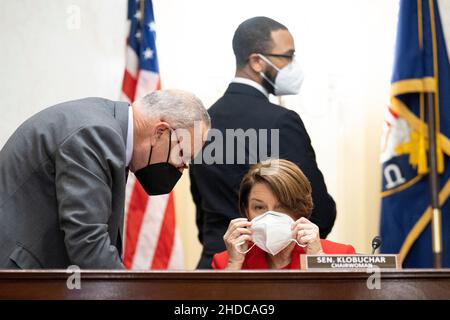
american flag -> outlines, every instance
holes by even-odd
[[[125,267],[129,269],[183,269],[183,262],[181,242],[176,226],[173,194],[162,195],[149,197],[131,173],[128,179],[127,188],[125,221],[124,254],[123,259]],[[130,32],[127,39],[126,58],[126,67],[122,87],[122,94],[123,100],[130,102],[137,100],[149,92],[160,89],[160,80],[155,38],[156,36],[152,0],[128,0],[128,19],[130,23]]]

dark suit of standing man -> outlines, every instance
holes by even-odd
[[[151,195],[170,192],[185,167],[183,157],[198,152],[176,140],[176,130],[184,129],[193,134],[194,122],[202,121],[205,130],[209,125],[209,116],[199,100],[187,92],[167,90],[152,93],[131,104],[98,98],[90,98],[67,102],[45,109],[24,122],[10,138],[0,152],[0,269],[18,269],[63,268],[73,265],[84,268],[122,269],[121,250],[121,235],[123,231],[123,223],[126,177],[128,169],[133,172],[146,191]]]
[[[280,95],[297,94],[304,76],[294,60],[295,48],[293,38],[285,26],[269,18],[263,17],[257,17],[244,21],[236,30],[233,40],[233,48],[236,58],[237,67],[236,76],[224,94],[208,111],[212,120],[212,131],[217,130],[223,134],[223,158],[209,165],[206,158],[203,163],[191,165],[190,170],[192,196],[196,205],[196,215],[200,242],[204,245],[198,268],[211,268],[212,255],[225,249],[223,237],[230,221],[240,216],[238,206],[238,193],[240,182],[252,163],[263,160],[257,146],[262,140],[259,134],[257,145],[245,144],[245,164],[239,163],[237,146],[234,151],[226,148],[227,143],[233,142],[239,146],[239,139],[227,135],[227,129],[257,130],[266,129],[270,132],[274,129],[279,129],[278,149],[271,140],[272,134],[267,136],[267,155],[278,158],[290,160],[298,165],[311,182],[314,207],[311,220],[319,226],[321,238],[325,238],[332,229],[336,215],[336,207],[334,201],[327,191],[323,176],[318,167],[309,136],[301,119],[297,113],[270,102],[268,98],[269,93]],[[234,154],[232,163],[225,162],[231,150]],[[210,142],[205,144],[204,151],[215,141],[211,138]]]

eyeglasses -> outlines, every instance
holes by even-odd
[[[293,60],[295,57],[295,53],[289,54],[281,54],[265,53],[261,53],[262,55],[267,56],[282,58],[288,59],[289,60]]]

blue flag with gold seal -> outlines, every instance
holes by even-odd
[[[382,191],[380,233],[383,241],[381,253],[398,253],[404,268],[424,268],[433,266],[431,223],[432,211],[430,205],[429,167],[427,155],[428,147],[427,105],[425,102],[427,93],[434,93],[434,106],[437,117],[436,121],[437,165],[440,183],[439,201],[442,209],[442,228],[443,244],[442,261],[443,267],[450,267],[450,84],[450,65],[449,61],[450,35],[450,1],[424,0],[401,0],[400,5],[393,74],[392,73],[390,105],[386,114],[385,130],[381,155],[382,171]]]

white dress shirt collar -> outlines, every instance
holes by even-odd
[[[250,79],[241,77],[235,77],[232,81],[232,83],[239,83],[251,86],[255,88],[262,93],[267,97],[269,96],[268,91],[260,84]]]

